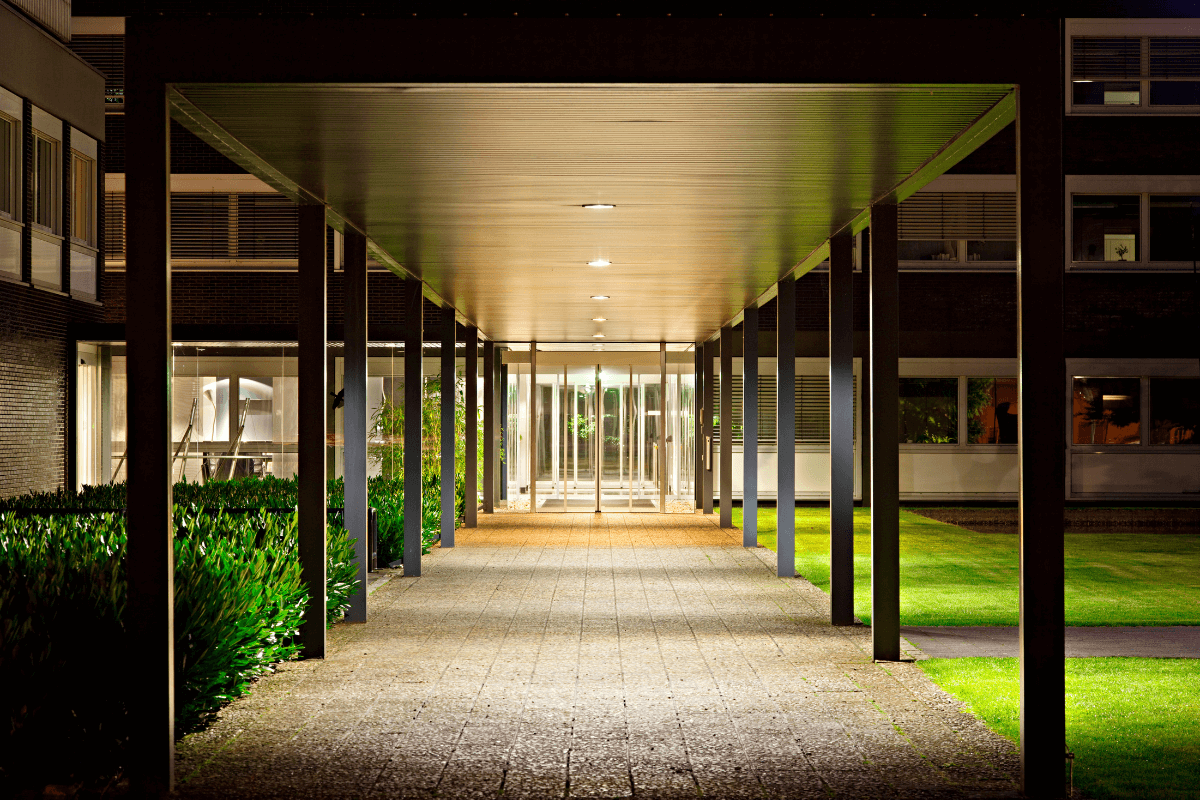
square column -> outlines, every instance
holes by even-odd
[[[703,490],[704,484],[703,473],[705,468],[707,448],[703,424],[704,410],[704,375],[703,362],[704,346],[703,342],[696,342],[694,349],[694,373],[695,387],[694,391],[695,407],[693,439],[694,445],[694,459],[693,482],[695,505],[697,509],[703,510]]]
[[[852,237],[846,232],[831,238],[829,286],[830,484],[831,622],[835,625],[853,625],[854,573],[853,562],[854,438],[853,335],[853,286]]]
[[[496,452],[497,448],[496,425],[497,414],[496,401],[496,354],[495,343],[489,339],[483,342],[483,403],[484,409],[483,432],[484,439],[483,490],[482,504],[484,514],[493,514],[496,495]]]
[[[469,528],[477,527],[478,496],[478,346],[478,329],[473,326],[466,326],[465,331],[465,492],[464,527]]]
[[[720,368],[721,372],[720,391],[720,428],[719,441],[721,446],[720,459],[720,528],[732,528],[732,368],[732,349],[733,331],[729,324],[720,329]]]
[[[743,512],[743,547],[757,547],[758,463],[758,429],[759,419],[758,396],[758,305],[751,305],[745,309],[743,324]]]
[[[871,509],[872,643],[874,659],[893,662],[900,657],[899,628],[899,514],[898,336],[899,332],[897,206],[893,204],[876,204],[871,211],[871,262],[869,302],[870,312],[871,467],[872,504]]]
[[[440,486],[440,509],[441,537],[440,542],[442,547],[453,547],[455,534],[455,474],[454,451],[456,442],[455,421],[456,378],[455,368],[456,322],[454,308],[446,305],[441,308],[440,407],[440,461],[441,465]]]
[[[139,157],[130,159],[127,169],[127,208],[138,224],[130,227],[127,245],[127,307],[138,311],[129,315],[126,325],[127,353],[128,419],[138,422],[128,427],[127,492],[127,559],[128,597],[125,617],[129,640],[128,661],[129,683],[122,688],[128,701],[130,738],[127,767],[135,796],[164,797],[174,785],[174,528],[172,502],[172,373],[170,223],[170,162],[169,115],[165,84],[158,79],[153,54],[160,45],[140,17],[127,21],[127,61],[133,69],[127,82],[127,143]],[[31,130],[28,101],[24,129]],[[26,216],[25,241],[28,246],[30,227]]]
[[[1018,319],[1019,388],[1020,648],[1021,714],[1020,718],[1021,786],[1028,797],[1061,796],[1063,785],[1065,728],[1064,565],[1064,524],[1066,421],[1063,403],[1065,376],[1062,323],[1063,315],[1064,190],[1062,159],[1062,87],[1055,79],[1061,66],[1061,40],[1048,35],[1036,51],[1044,57],[1041,81],[1023,84],[1017,89]]]
[[[777,299],[777,483],[777,576],[782,577],[795,577],[795,368],[796,290],[794,275],[787,275],[779,281]]]
[[[301,625],[299,635],[304,658],[323,658],[326,650],[327,510],[326,412],[329,405],[327,378],[327,292],[325,207],[318,205],[304,205],[299,208],[298,441],[298,546],[302,579],[309,593],[309,609]]]
[[[350,604],[345,614],[345,622],[365,622],[367,610],[368,517],[367,458],[368,421],[367,414],[367,268],[366,237],[360,232],[347,227],[344,238],[344,307],[345,313],[344,336],[344,524],[349,538],[354,540],[354,561],[359,585],[349,599]]]
[[[713,420],[716,411],[714,392],[715,377],[714,373],[715,341],[709,340],[704,343],[702,350],[703,392],[701,428],[703,433],[704,451],[700,472],[702,479],[702,510],[704,514],[713,514],[713,471],[712,454],[714,441]]]
[[[422,432],[423,368],[422,364],[423,328],[423,286],[419,280],[407,280],[404,285],[404,429],[403,434],[404,492],[403,571],[404,577],[419,577],[421,573],[422,541]]]

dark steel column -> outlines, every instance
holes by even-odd
[[[478,354],[479,345],[478,330],[475,326],[466,326],[465,331],[466,354],[465,359],[465,451],[465,500],[464,527],[471,528],[477,527],[478,489]]]
[[[719,442],[721,447],[720,458],[720,528],[732,528],[732,383],[732,345],[733,335],[732,326],[726,325],[720,329],[720,369],[721,373],[720,392]]]
[[[507,439],[508,403],[508,367],[498,358],[499,388],[498,396],[499,422],[497,433],[500,445],[499,464],[497,479],[499,499],[507,504],[508,494],[508,475],[509,443]]]
[[[327,375],[327,277],[325,259],[325,207],[318,205],[304,205],[299,208],[298,411],[298,546],[302,577],[309,594],[309,609],[298,633],[305,658],[324,658],[326,646],[327,477],[326,410],[329,405]]]
[[[872,636],[874,659],[894,662],[900,658],[899,630],[898,409],[898,331],[899,327],[897,225],[897,207],[893,204],[877,204],[871,210],[870,340],[872,510],[871,514]]]
[[[494,341],[488,340],[483,342],[483,405],[484,409],[483,432],[484,439],[483,488],[482,506],[485,514],[494,514],[496,466],[495,462],[496,450],[496,377],[495,373],[496,351]]]
[[[127,209],[138,224],[130,226],[127,244],[127,307],[136,310],[126,322],[128,419],[137,423],[128,426],[127,545],[128,604],[125,619],[129,634],[127,702],[130,737],[127,768],[135,796],[161,796],[172,790],[174,779],[174,566],[172,500],[172,368],[170,255],[170,159],[169,118],[165,84],[157,79],[153,53],[159,45],[135,18],[128,21],[126,44],[127,63],[136,70],[127,80],[127,143],[133,156],[127,163]],[[24,129],[31,130],[31,117],[26,115]],[[26,238],[30,227],[31,217],[26,217]]]
[[[714,441],[713,420],[716,412],[715,401],[715,368],[714,364],[716,344],[712,339],[704,343],[702,352],[703,384],[703,405],[704,413],[701,422],[704,440],[703,469],[699,471],[702,478],[702,510],[704,514],[712,514],[714,494],[713,487],[713,469],[712,456]]]
[[[1021,784],[1027,797],[1061,797],[1064,789],[1065,696],[1064,659],[1064,518],[1066,425],[1063,406],[1065,376],[1062,323],[1063,313],[1064,191],[1062,161],[1062,53],[1048,46],[1037,48],[1044,58],[1042,80],[1018,88],[1017,143],[1018,241],[1018,298],[1020,514],[1020,568]]]
[[[404,424],[404,498],[403,573],[405,577],[419,577],[421,573],[422,543],[421,531],[422,513],[422,417],[423,377],[422,373],[423,317],[423,288],[420,280],[405,281],[404,346],[404,401],[405,405]]]
[[[367,606],[366,598],[368,557],[367,416],[367,344],[368,340],[366,240],[362,233],[347,227],[344,237],[344,411],[344,524],[349,538],[354,540],[354,557],[358,586],[349,599],[350,604],[345,614],[345,622],[366,622]]]
[[[694,406],[695,410],[693,435],[694,439],[694,465],[693,476],[694,496],[696,508],[702,510],[704,506],[703,497],[705,459],[706,447],[703,422],[704,412],[704,377],[703,360],[704,346],[703,342],[697,342],[694,349]]]
[[[745,309],[743,324],[743,531],[743,547],[757,547],[758,463],[758,422],[759,418],[758,399],[758,305],[751,305]]]
[[[779,281],[777,301],[777,569],[778,577],[795,577],[795,382],[796,296],[795,277],[790,275]]]
[[[452,306],[446,305],[441,308],[440,409],[440,459],[441,463],[440,494],[441,547],[453,547],[455,534],[455,464],[454,453],[456,442],[455,421],[456,375],[455,369],[456,325],[455,311]]]
[[[853,279],[853,238],[847,232],[831,238],[829,285],[830,491],[831,621],[833,625],[851,625],[854,621],[853,514],[854,492]]]

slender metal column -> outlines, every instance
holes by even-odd
[[[701,422],[704,439],[704,459],[702,473],[702,509],[704,514],[712,514],[714,494],[713,487],[713,471],[712,454],[714,442],[713,420],[716,412],[715,401],[715,367],[714,363],[716,343],[711,340],[704,342],[702,363],[704,379],[703,384],[703,403],[704,413]]]
[[[704,346],[702,342],[697,342],[694,349],[694,429],[693,433],[694,453],[693,484],[695,505],[697,509],[703,510],[703,471],[705,467],[705,451],[704,429],[702,421],[704,416],[704,394],[703,389],[704,381],[703,358]]]
[[[898,361],[899,306],[898,295],[897,207],[893,204],[876,204],[871,211],[870,336],[871,360],[871,472],[872,497],[871,516],[872,636],[874,659],[893,662],[900,657],[899,628],[899,574]]]
[[[299,208],[298,442],[298,547],[302,579],[309,593],[309,609],[301,625],[299,635],[305,658],[324,658],[326,646],[327,476],[326,448],[327,370],[327,277],[325,259],[325,207],[318,205],[304,205]]]
[[[1058,83],[1063,57],[1049,43],[1037,49],[1043,59],[1042,82],[1021,85],[1017,91],[1018,300],[1020,515],[1020,568],[1021,784],[1026,797],[1061,797],[1063,789],[1065,727],[1064,626],[1064,516],[1066,423],[1063,406],[1065,372],[1062,329],[1063,303],[1064,190],[1062,160],[1062,87]]]
[[[529,414],[529,479],[530,513],[537,512],[536,495],[536,413],[537,407],[536,392],[536,342],[530,342],[530,369]]]
[[[796,288],[794,276],[788,275],[779,281],[777,301],[777,560],[777,573],[779,577],[795,577],[795,370]]]
[[[455,408],[456,390],[455,367],[456,327],[455,311],[452,306],[446,305],[441,308],[440,407],[440,458],[441,464],[440,487],[440,498],[441,548],[454,547],[455,527],[455,470],[454,455],[456,434],[455,429]]]
[[[495,482],[496,478],[496,403],[495,344],[491,339],[483,342],[483,404],[484,410],[483,433],[484,438],[483,489],[482,505],[484,514],[493,514],[496,494]]]
[[[658,463],[659,487],[659,513],[666,513],[668,490],[667,457],[668,422],[667,381],[667,371],[666,342],[660,342],[660,401]]]
[[[359,585],[349,599],[350,605],[345,614],[346,622],[366,622],[367,605],[366,600],[368,553],[367,422],[367,291],[366,238],[361,232],[346,228],[344,239],[345,262],[344,267],[344,441],[344,522],[348,537],[354,541],[354,558]]]
[[[174,786],[174,568],[172,498],[172,383],[169,183],[170,145],[166,85],[158,79],[153,54],[160,44],[132,17],[127,26],[127,62],[138,71],[127,80],[127,141],[137,155],[127,166],[128,210],[139,223],[131,228],[127,244],[127,307],[138,310],[126,322],[127,356],[128,418],[138,423],[128,426],[127,601],[126,623],[129,634],[127,702],[130,737],[127,768],[136,796],[163,796]]]
[[[720,329],[720,426],[719,439],[721,447],[720,458],[720,528],[732,528],[732,397],[732,349],[733,333],[732,326],[726,325]]]
[[[499,462],[499,468],[497,478],[499,499],[507,504],[508,494],[508,472],[509,454],[508,429],[507,425],[508,417],[508,366],[498,358],[499,386],[498,398],[499,416],[499,421],[497,433],[500,447]]]
[[[423,287],[419,280],[407,280],[404,286],[404,442],[403,458],[404,488],[403,573],[405,577],[419,577],[421,573],[422,545],[422,473],[423,331]]]
[[[464,528],[477,528],[478,494],[478,366],[478,328],[468,325],[465,329],[465,467],[465,497]]]
[[[853,516],[854,486],[853,285],[852,236],[846,232],[830,239],[829,307],[830,465],[831,622],[835,625],[851,625],[854,621]]]
[[[759,419],[758,396],[758,305],[751,305],[745,309],[743,324],[743,521],[743,547],[757,547],[758,466],[758,429]]]

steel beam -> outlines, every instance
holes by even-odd
[[[344,383],[344,523],[348,537],[354,541],[355,574],[358,585],[349,599],[349,607],[345,613],[345,622],[366,623],[367,607],[366,599],[368,558],[367,421],[367,254],[365,237],[356,230],[347,229],[344,239]]]
[[[753,304],[745,309],[742,332],[743,340],[743,539],[744,547],[757,547],[758,477],[758,429],[759,419],[758,396],[758,306]]]
[[[127,577],[128,684],[124,688],[130,735],[126,768],[135,795],[157,797],[172,792],[174,781],[174,566],[172,502],[172,378],[170,220],[170,157],[169,116],[165,82],[159,80],[153,53],[161,45],[140,18],[128,22],[126,43],[127,63],[136,70],[127,81],[127,141],[136,155],[127,165],[128,210],[138,222],[130,230],[127,245],[127,308],[138,310],[126,322],[128,419],[137,423],[128,426]]]
[[[1063,406],[1065,374],[1062,321],[1063,315],[1064,190],[1062,158],[1062,33],[1046,37],[1028,52],[1037,54],[1039,78],[1018,87],[1017,138],[1018,255],[1017,288],[1018,292],[1020,549],[1020,670],[1021,692],[1020,745],[1022,791],[1028,797],[1061,797],[1064,793],[1065,694],[1064,659],[1064,518],[1066,421]]]
[[[325,208],[319,205],[305,205],[299,207],[298,331],[298,548],[302,580],[308,591],[310,602],[299,632],[303,658],[323,658],[326,651],[327,475],[326,410],[329,404],[327,377],[327,275],[325,259]]]
[[[465,493],[464,528],[477,528],[478,495],[478,353],[479,345],[478,328],[466,325],[465,332]]]
[[[419,577],[421,573],[422,547],[421,525],[422,517],[422,412],[423,388],[422,360],[423,352],[423,289],[420,281],[410,280],[404,284],[404,432],[404,498],[403,573],[405,577]]]
[[[720,528],[732,528],[732,398],[732,354],[733,333],[732,326],[727,325],[720,328],[720,413],[719,420],[720,428],[719,439],[721,447],[720,458]]]
[[[482,506],[485,514],[493,514],[496,495],[496,416],[496,354],[495,343],[487,339],[483,344],[483,405],[484,409],[483,432],[484,439],[483,484]]]
[[[456,441],[455,417],[456,384],[455,359],[456,337],[456,317],[454,307],[445,304],[441,309],[440,406],[440,515],[441,531],[440,546],[446,548],[453,547],[455,535],[455,464],[454,453]]]
[[[789,275],[778,281],[777,309],[777,480],[777,576],[782,577],[795,577],[795,394],[796,288],[794,276]]]
[[[854,623],[853,517],[854,487],[853,285],[852,236],[846,232],[831,238],[829,286],[830,485],[831,621],[833,625],[850,625]]]
[[[703,468],[700,472],[702,479],[702,510],[704,514],[712,514],[714,497],[712,456],[714,440],[713,420],[716,412],[714,392],[715,386],[715,341],[709,340],[704,343],[702,351],[703,391],[703,414],[701,422],[704,440],[704,455]]]
[[[899,551],[898,344],[899,322],[897,226],[897,206],[880,203],[871,208],[870,345],[872,506],[871,511],[872,641],[874,659],[894,662],[900,658],[899,627]]]

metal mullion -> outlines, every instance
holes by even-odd
[[[568,423],[567,408],[568,378],[568,368],[564,364],[563,371],[563,380],[561,408],[561,414],[563,423],[562,442],[562,475],[563,509],[565,513],[568,509],[567,490],[567,471],[568,467],[567,450]]]

